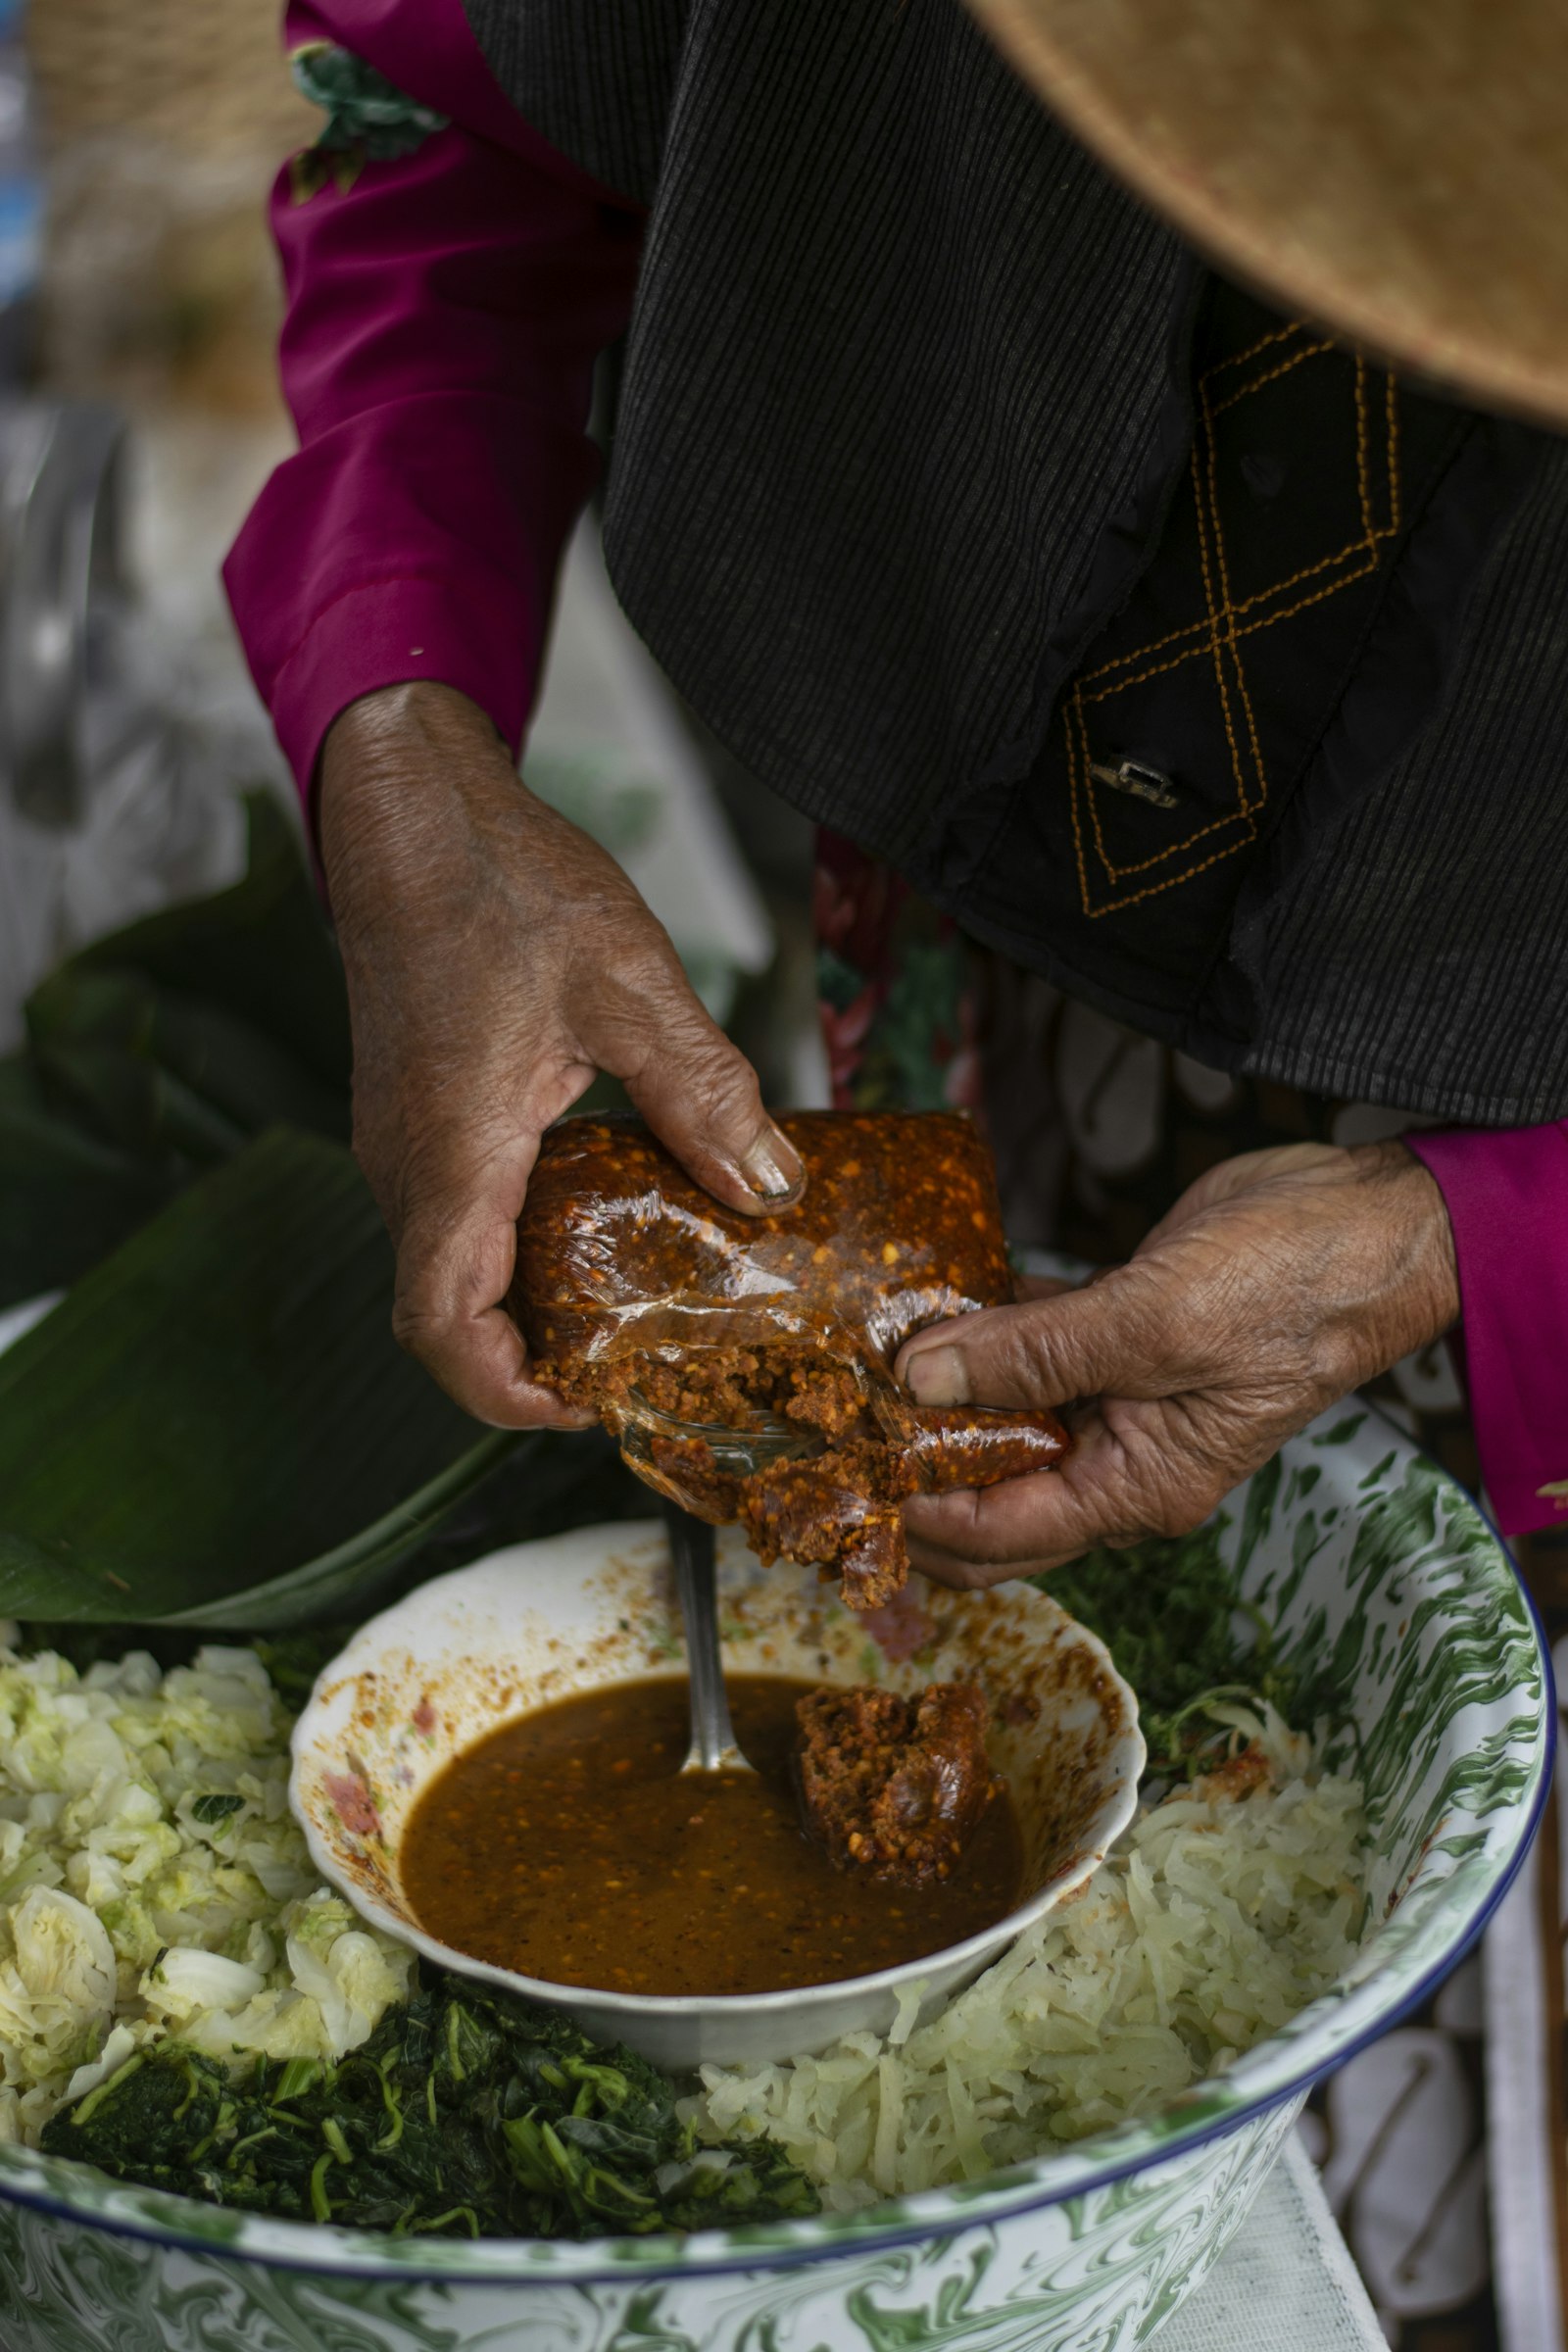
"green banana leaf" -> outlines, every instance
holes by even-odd
[[[271,793],[247,794],[248,861],[241,881],[208,898],[182,902],[95,942],[73,957],[35,993],[29,1026],[37,1043],[50,1024],[46,1007],[61,975],[133,975],[173,1002],[196,1000],[228,1016],[238,1031],[270,1043],[273,1069],[289,1068],[307,1100],[321,1107],[320,1089],[332,1100],[335,1119],[343,1120],[351,1059],[348,1008],[339,956],[293,826]],[[226,1088],[235,1081],[210,1061],[185,1072],[195,1083]]]
[[[562,1494],[593,1476],[601,1456],[574,1439],[489,1432],[466,1416],[396,1345],[390,1331],[393,1254],[369,1193],[346,1149],[319,1137],[276,1128],[202,1178],[77,1284],[67,1298],[0,1359],[0,1617],[274,1631],[369,1606],[392,1572],[482,1479],[519,1446],[536,1456],[538,1498],[556,1522],[594,1514]]]
[[[60,1116],[27,1059],[19,1055],[0,1061],[0,1307],[67,1286],[165,1204],[170,1188],[161,1174],[70,1117]]]
[[[350,1049],[346,997],[337,954],[293,829],[270,794],[247,800],[249,858],[247,874],[231,888],[144,918],[67,960],[40,984],[26,1005],[27,1048],[0,1065],[0,1307],[74,1282],[199,1175],[276,1123],[348,1140]]]

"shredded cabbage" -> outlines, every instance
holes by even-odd
[[[275,2057],[334,2058],[359,2045],[411,1986],[413,1953],[366,1925],[318,1880],[287,1802],[289,1718],[253,1651],[213,1645],[166,1675],[144,1651],[77,1673],[53,1652],[24,1658],[0,1645],[0,2138],[32,2140],[65,2098],[80,2096],[141,2047],[172,2033],[216,2058],[257,2051]]]
[[[1229,1709],[1236,1759],[1146,1811],[1077,1897],[1058,1907],[922,2028],[916,1996],[906,1998],[888,2035],[848,2034],[818,2056],[754,2068],[706,2067],[696,2113],[703,2132],[767,2132],[821,2186],[825,2206],[842,2210],[977,2177],[1157,2107],[1229,2063],[1325,1989],[1353,1955],[1364,1919],[1362,1789],[1351,1778],[1315,1769],[1310,1741],[1290,1732],[1276,1713]]]

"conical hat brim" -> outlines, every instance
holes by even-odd
[[[969,0],[975,13],[1019,72],[1101,160],[1220,266],[1282,305],[1479,403],[1568,425],[1568,0]]]

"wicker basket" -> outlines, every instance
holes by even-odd
[[[257,154],[279,158],[307,140],[319,118],[294,93],[282,56],[278,0],[32,0],[26,28],[47,137],[53,146],[107,132],[139,134],[204,155]]]
[[[26,32],[37,85],[50,190],[44,315],[47,375],[61,390],[121,398],[183,398],[227,411],[271,412],[277,403],[273,351],[280,291],[266,226],[266,195],[279,163],[315,136],[321,118],[293,89],[280,44],[280,0],[31,0]]]

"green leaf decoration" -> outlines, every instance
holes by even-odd
[[[234,887],[136,922],[71,958],[40,984],[27,1004],[27,1052],[0,1065],[0,1306],[74,1281],[197,1176],[280,1122],[347,1142],[351,1037],[339,958],[292,826],[270,794],[248,798],[249,870]]]
[[[375,69],[338,45],[315,40],[297,47],[290,55],[291,77],[302,96],[324,111],[328,118],[318,138],[318,148],[329,152],[359,148],[368,160],[392,160],[416,151],[428,136],[447,127],[450,119],[397,88]]]
[[[393,1255],[370,1195],[347,1150],[318,1137],[277,1129],[197,1183],[79,1283],[65,1301],[0,1359],[0,1616],[273,1631],[368,1602],[379,1582],[518,1442],[470,1421],[397,1346],[390,1332]],[[529,1439],[552,1477],[572,1442]]]

